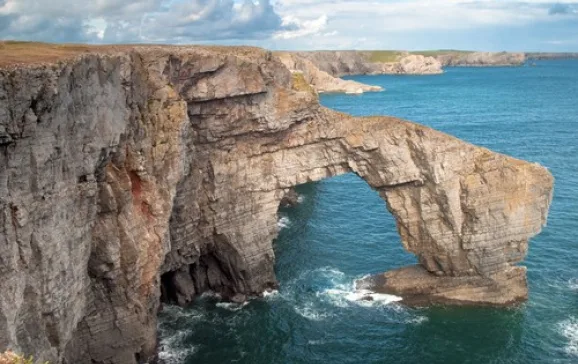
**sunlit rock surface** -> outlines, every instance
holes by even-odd
[[[209,289],[237,302],[275,286],[273,240],[278,233],[277,212],[281,200],[292,186],[348,172],[355,172],[382,196],[396,220],[404,248],[418,256],[421,266],[386,273],[388,287],[403,297],[421,293],[447,303],[501,304],[522,300],[527,293],[525,271],[513,265],[523,259],[530,239],[545,224],[554,181],[547,169],[480,148],[420,125],[390,117],[356,118],[320,107],[314,90],[296,86],[291,72],[269,52],[252,48],[127,46],[95,49],[39,64],[24,64],[0,70],[0,324],[0,352],[7,348],[55,363],[141,363],[155,356],[157,313],[161,299],[187,304],[197,295]],[[419,273],[418,286],[406,277]],[[449,279],[455,283],[450,290],[441,289]]]

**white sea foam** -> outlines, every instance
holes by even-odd
[[[249,302],[238,303],[230,302],[220,302],[216,303],[216,306],[230,311],[237,311],[241,309],[246,306]]]
[[[325,343],[325,341],[323,340],[309,340],[308,343],[310,345],[320,345]]]
[[[185,342],[187,337],[192,332],[189,330],[179,330],[173,331],[165,330],[160,327],[159,332],[160,336],[158,358],[159,356],[160,363],[167,364],[178,364],[184,362],[188,356],[194,354],[199,348],[190,345]],[[166,334],[170,333],[170,335]]]
[[[326,272],[333,275],[331,281],[334,286],[317,293],[317,296],[322,298],[325,297],[329,299],[333,305],[340,307],[347,307],[353,304],[368,307],[388,305],[393,302],[401,301],[402,298],[394,295],[384,294],[373,292],[362,285],[356,284],[359,279],[350,280],[346,278],[344,273],[333,269],[327,269]],[[366,278],[365,276],[360,279]]]
[[[568,341],[567,347],[566,345],[565,350],[569,355],[578,356],[578,320],[572,316],[570,318],[560,323],[559,324],[559,331]]]
[[[345,275],[344,273],[337,269],[328,266],[326,267],[319,268],[311,272],[304,272],[304,274],[309,274],[313,273],[315,275],[319,275],[328,280],[333,284],[338,284],[342,282]],[[303,273],[300,278],[300,280],[303,276]]]
[[[303,306],[295,306],[294,308],[297,313],[303,317],[309,320],[316,321],[321,321],[325,319],[331,315],[329,313],[319,310],[315,309],[312,304],[313,303],[307,303]]]
[[[306,197],[302,195],[298,195],[297,202],[298,203],[300,204],[304,202],[305,198]]]
[[[175,305],[163,305],[162,312],[163,317],[163,321],[169,323],[174,323],[180,320],[194,321],[203,319],[203,314],[196,310],[190,309],[185,309]]]
[[[334,288],[325,290],[319,295],[327,295],[335,306],[342,307],[346,307],[352,304],[368,307],[380,306],[384,306],[394,302],[402,301],[401,297],[393,295],[377,293],[366,289],[355,289],[354,284],[350,284],[349,288],[343,289],[345,287]]]
[[[405,323],[418,325],[428,321],[429,319],[428,317],[424,316],[415,316],[417,317],[413,317],[405,321]]]
[[[278,220],[277,225],[280,229],[281,229],[289,227],[291,222],[289,218],[285,216],[283,216]]]
[[[279,292],[278,290],[266,290],[261,293],[261,296],[264,298],[273,297],[271,296],[276,296],[280,293]]]
[[[569,288],[573,290],[578,290],[578,280],[577,278],[573,278],[569,280],[568,283]]]
[[[158,356],[160,363],[165,364],[181,364],[186,360],[188,356],[194,354],[198,349],[194,346],[186,348],[182,348],[178,349],[173,347],[162,346],[162,343],[158,352]]]
[[[355,280],[339,270],[332,267],[323,267],[310,271],[302,272],[298,278],[293,281],[284,284],[285,289],[279,295],[283,300],[287,300],[293,302],[294,311],[303,317],[313,321],[321,321],[329,317],[334,316],[331,309],[327,308],[327,304],[336,307],[344,308],[353,307],[377,307],[389,305],[394,302],[400,301],[402,298],[397,296],[373,292],[365,287],[356,287]],[[297,287],[303,287],[304,281],[306,286],[311,282],[321,282],[321,288],[317,288],[312,298],[306,294],[304,301],[291,290],[295,289],[300,290],[302,289]]]

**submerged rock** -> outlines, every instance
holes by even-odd
[[[538,233],[546,221],[554,179],[544,167],[495,153],[414,123],[390,117],[357,118],[320,107],[316,93],[298,83],[287,68],[268,51],[244,47],[117,46],[87,48],[86,53],[61,56],[58,63],[12,66],[0,71],[0,130],[6,143],[0,145],[0,263],[0,350],[11,348],[54,363],[93,363],[128,364],[153,359],[156,347],[156,317],[162,295],[186,303],[208,290],[226,297],[256,296],[275,286],[273,239],[278,234],[277,211],[285,192],[296,185],[350,172],[358,174],[384,199],[395,218],[404,248],[418,256],[421,266],[387,273],[386,289],[408,298],[415,293],[426,299],[442,297],[449,303],[503,304],[523,299],[527,291],[524,269],[513,266],[525,257],[529,238]]]
[[[375,292],[395,295],[403,297],[403,304],[411,306],[425,306],[433,304],[471,305],[483,305],[506,306],[525,301],[528,296],[526,277],[526,268],[516,266],[483,276],[478,275],[450,276],[442,274],[432,274],[419,264],[365,278],[362,282],[363,286]]]
[[[236,294],[232,297],[231,297],[230,301],[234,303],[243,303],[247,300],[247,296],[243,294]]]
[[[285,207],[293,207],[298,205],[299,203],[300,197],[298,193],[296,192],[294,188],[290,188],[283,196],[280,202],[280,206]]]

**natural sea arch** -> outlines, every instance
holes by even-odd
[[[403,296],[419,290],[426,296],[458,302],[505,304],[526,297],[525,271],[513,265],[525,256],[528,239],[539,232],[546,219],[554,180],[545,168],[488,151],[419,125],[389,117],[355,118],[320,107],[315,92],[301,83],[268,51],[248,48],[126,46],[108,49],[96,48],[59,63],[32,65],[2,71],[4,123],[0,175],[4,247],[0,259],[5,263],[0,288],[15,295],[3,303],[0,324],[8,334],[1,349],[14,348],[51,362],[133,363],[154,355],[161,280],[179,291],[185,302],[206,290],[213,289],[235,300],[257,295],[276,284],[272,243],[277,233],[277,208],[284,193],[296,185],[350,172],[357,173],[386,200],[397,224],[402,244],[419,259],[423,269],[419,280],[400,269],[390,277]]]
[[[214,243],[205,251],[198,252],[199,260],[171,279],[181,285],[187,303],[197,293],[209,289],[221,292],[227,297],[240,300],[276,286],[272,242],[277,234],[277,209],[283,197],[293,186],[347,173],[355,173],[382,197],[395,220],[403,247],[417,257],[420,265],[390,272],[377,282],[385,291],[424,303],[493,304],[502,305],[524,300],[528,297],[525,268],[514,265],[526,255],[528,239],[539,231],[546,219],[550,193],[551,176],[541,167],[480,148],[420,125],[389,117],[355,118],[320,107],[311,122],[299,124],[280,134],[260,136],[260,143],[239,143],[211,151],[212,194],[211,209],[218,217],[211,233]],[[184,200],[182,206],[176,203],[171,219],[185,221],[190,206]],[[189,238],[180,229],[174,240]]]

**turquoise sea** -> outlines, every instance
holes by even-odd
[[[533,67],[499,68],[450,68],[440,76],[358,76],[349,78],[386,88],[385,92],[356,95],[323,95],[321,101],[325,106],[356,115],[392,115],[419,122],[476,144],[547,166],[556,178],[555,192],[547,228],[531,241],[527,259],[530,299],[520,307],[507,309],[442,307],[410,309],[396,303],[390,295],[374,301],[357,301],[352,285],[354,279],[415,262],[415,257],[402,249],[393,219],[376,193],[355,175],[345,175],[298,187],[303,202],[295,208],[281,210],[279,224],[283,227],[275,243],[277,276],[281,285],[278,293],[242,306],[201,299],[191,308],[165,307],[160,319],[161,358],[167,363],[246,363],[257,364],[330,363],[578,363],[578,61],[540,61]]]

